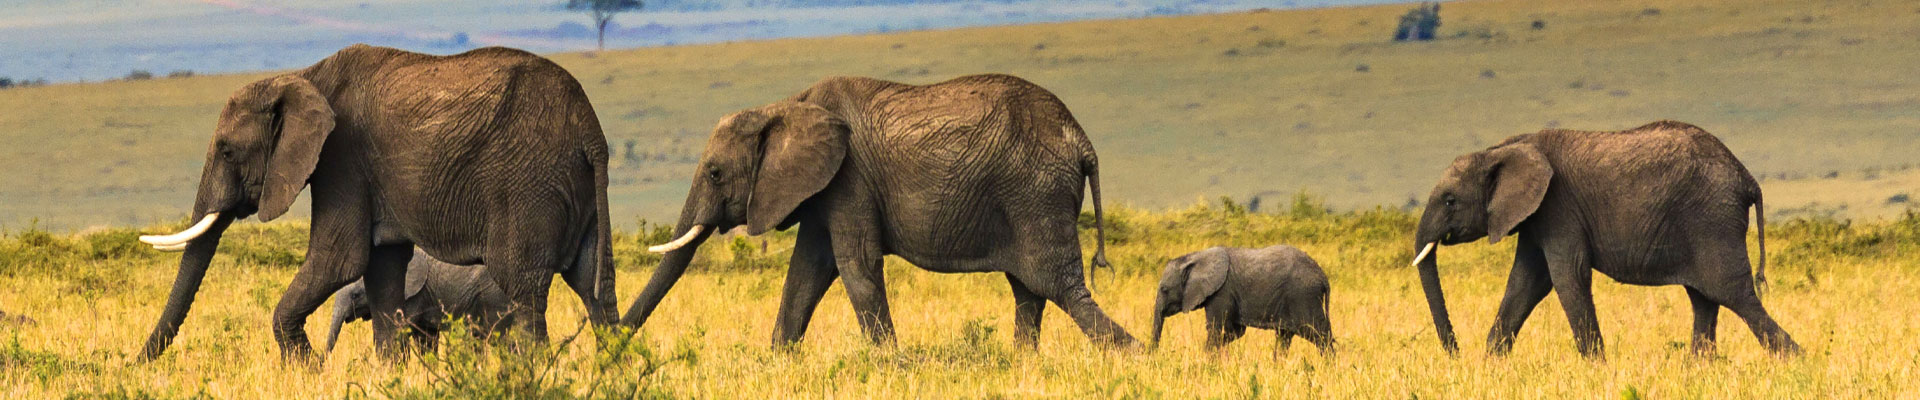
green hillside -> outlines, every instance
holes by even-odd
[[[1545,127],[1616,130],[1663,118],[1693,122],[1719,135],[1755,172],[1765,176],[1770,206],[1779,213],[1873,218],[1893,215],[1907,208],[1895,195],[1920,193],[1920,175],[1910,169],[1920,153],[1920,57],[1920,6],[1895,1],[1471,1],[1445,4],[1441,41],[1397,44],[1387,40],[1405,5],[1018,26],[551,55],[585,83],[616,151],[612,190],[617,221],[673,216],[686,190],[686,177],[713,123],[725,113],[778,100],[827,75],[861,75],[922,84],[977,72],[1018,74],[1053,90],[1072,108],[1100,151],[1108,201],[1155,210],[1222,195],[1273,202],[1302,190],[1326,197],[1334,207],[1401,206],[1423,195],[1452,156]],[[0,226],[18,230],[37,217],[42,227],[60,230],[170,222],[184,216],[218,108],[232,90],[265,74],[54,86],[0,91]]]

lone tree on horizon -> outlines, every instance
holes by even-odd
[[[597,46],[598,50],[604,50],[605,32],[615,14],[621,12],[639,10],[644,6],[640,0],[568,0],[565,8],[575,11],[588,11],[592,18],[597,32]]]

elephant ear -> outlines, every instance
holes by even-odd
[[[848,126],[819,106],[804,103],[782,102],[764,109],[769,115],[762,131],[762,155],[748,204],[748,233],[754,235],[783,228],[788,217],[803,201],[825,188],[839,171],[847,151]]]
[[[404,279],[404,299],[413,299],[419,296],[427,287],[430,276],[441,272],[435,271],[430,267],[424,268],[418,263],[410,265]],[[415,257],[422,257],[420,254]]]
[[[260,202],[259,217],[261,221],[270,221],[284,214],[307,183],[316,166],[324,143],[335,125],[335,114],[325,97],[307,80],[296,76],[289,75],[274,78],[270,88],[280,94],[275,107],[278,134],[268,162],[268,169]]]
[[[1201,306],[1222,288],[1227,278],[1230,261],[1229,257],[1224,248],[1216,247],[1198,253],[1185,265],[1187,278],[1186,285],[1183,290],[1182,311],[1191,311]]]
[[[1543,200],[1554,171],[1543,155],[1532,144],[1518,143],[1494,149],[1487,154],[1492,160],[1489,179],[1492,187],[1491,199],[1488,203],[1488,236],[1490,243],[1497,243],[1537,210]]]

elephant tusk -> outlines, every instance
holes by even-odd
[[[182,251],[190,244],[186,243],[179,243],[181,244],[167,245],[155,245],[152,247],[156,250],[166,252],[177,252]]]
[[[701,225],[694,225],[692,228],[680,237],[668,243],[649,247],[648,251],[655,253],[665,253],[676,250],[684,246],[693,240],[696,236],[700,234],[705,227]]]
[[[1437,242],[1430,242],[1423,249],[1416,257],[1410,265],[1413,266],[1418,266],[1420,262],[1424,260],[1431,252],[1436,246]]]
[[[158,250],[169,251],[175,251],[170,248],[176,247],[183,248],[185,244],[205,233],[219,216],[218,212],[208,214],[192,226],[178,233],[170,235],[147,235],[139,237],[139,241],[155,246]]]

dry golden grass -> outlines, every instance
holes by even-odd
[[[1731,312],[1721,313],[1720,358],[1695,359],[1685,347],[1692,314],[1680,287],[1627,287],[1599,277],[1595,290],[1609,361],[1591,362],[1577,357],[1556,299],[1543,301],[1508,358],[1486,358],[1482,341],[1503,287],[1511,245],[1470,244],[1441,249],[1442,272],[1463,343],[1463,355],[1453,359],[1439,351],[1405,244],[1414,216],[1397,211],[1327,214],[1310,204],[1281,214],[1251,214],[1215,205],[1157,214],[1128,210],[1116,211],[1111,254],[1120,274],[1101,274],[1095,296],[1113,318],[1144,336],[1156,271],[1167,258],[1210,245],[1296,244],[1320,260],[1333,280],[1332,308],[1340,355],[1326,360],[1305,345],[1275,359],[1271,333],[1256,330],[1221,354],[1202,350],[1201,316],[1190,314],[1171,319],[1165,346],[1158,352],[1111,352],[1094,348],[1056,307],[1048,307],[1039,352],[1020,351],[1010,344],[1012,301],[1003,278],[990,274],[933,274],[891,259],[887,280],[900,342],[893,348],[872,348],[855,324],[841,288],[829,292],[804,343],[791,353],[768,348],[784,267],[742,267],[780,259],[792,236],[772,235],[769,254],[757,252],[759,238],[744,239],[752,253],[735,257],[723,237],[704,247],[692,272],[669,296],[642,336],[659,353],[677,349],[698,355],[695,362],[670,364],[643,383],[673,396],[706,398],[873,397],[991,398],[996,397],[1139,398],[1247,397],[1478,398],[1624,397],[1628,391],[1649,398],[1906,398],[1920,394],[1920,322],[1909,301],[1920,288],[1920,217],[1853,225],[1829,220],[1792,220],[1771,229],[1772,289],[1765,298],[1770,311],[1806,349],[1805,357],[1783,360],[1769,356]],[[0,258],[13,266],[0,272],[0,303],[39,322],[4,326],[0,348],[0,397],[23,398],[106,392],[179,396],[203,392],[221,398],[374,396],[428,389],[437,371],[417,362],[389,366],[371,355],[367,325],[350,326],[332,360],[316,372],[281,366],[267,321],[271,306],[292,275],[291,261],[275,255],[301,249],[302,224],[241,225],[230,234],[177,344],[154,364],[131,361],[156,316],[172,276],[172,257],[125,244],[134,232],[117,230],[70,238],[28,232],[0,240]],[[647,277],[639,236],[621,235],[621,299],[632,299]],[[597,376],[590,336],[564,349],[557,377],[585,381]],[[582,309],[565,288],[555,285],[549,323],[558,337],[574,330]],[[578,395],[581,386],[544,385]],[[319,333],[324,323],[316,316],[307,329]]]

